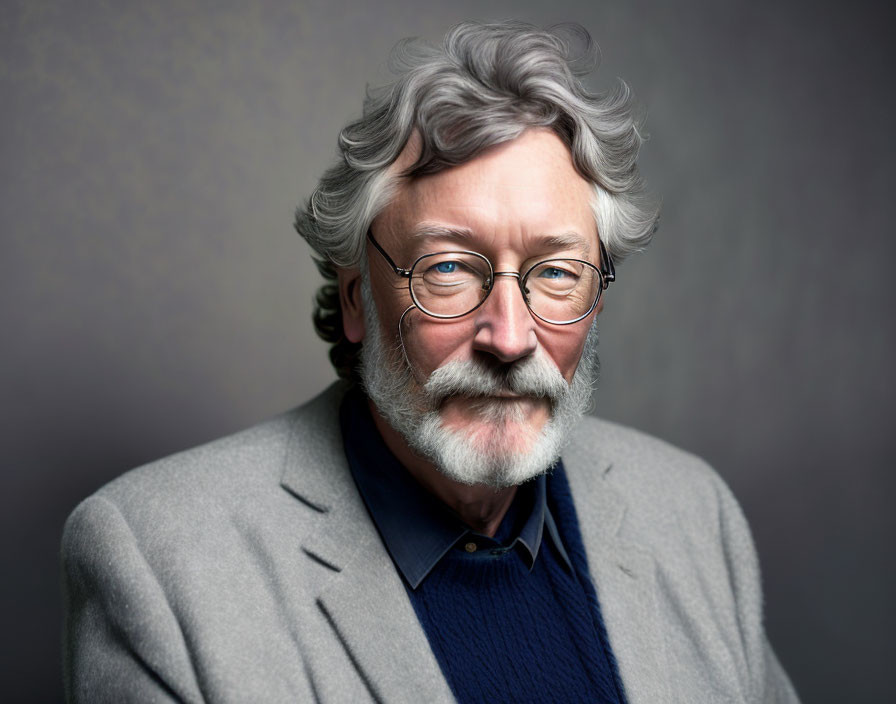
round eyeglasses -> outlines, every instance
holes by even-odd
[[[436,318],[449,319],[464,316],[482,305],[493,288],[497,277],[504,276],[515,278],[528,308],[537,317],[546,322],[559,325],[572,324],[585,318],[595,309],[602,292],[615,278],[614,264],[601,241],[600,248],[602,270],[584,260],[572,258],[556,258],[539,261],[524,272],[496,272],[488,258],[478,253],[465,250],[448,251],[426,254],[418,258],[409,270],[398,267],[368,230],[368,239],[385,259],[397,275],[407,278],[410,295],[415,306],[424,313]]]

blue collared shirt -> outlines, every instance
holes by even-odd
[[[348,394],[341,409],[341,423],[346,437],[345,449],[355,481],[391,557],[409,586],[415,590],[447,552],[460,543],[470,554],[470,559],[487,559],[499,556],[510,550],[516,551],[531,571],[546,533],[566,569],[572,570],[572,565],[559,537],[557,527],[547,504],[546,477],[542,475],[521,487],[494,537],[490,538],[467,527],[459,517],[418,483],[387,448],[373,421],[364,396],[356,390]]]

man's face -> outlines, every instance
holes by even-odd
[[[529,130],[516,140],[491,149],[466,164],[403,183],[391,203],[373,223],[373,235],[399,266],[408,267],[421,255],[444,250],[470,249],[489,257],[496,271],[523,271],[539,260],[560,257],[584,259],[599,266],[597,233],[590,205],[593,190],[574,169],[568,149],[550,130]],[[539,368],[570,384],[574,378],[595,313],[572,325],[553,325],[530,314],[515,278],[499,276],[485,303],[470,314],[451,320],[435,319],[415,309],[406,315],[399,338],[398,327],[402,315],[412,303],[405,279],[398,277],[381,256],[370,248],[370,290],[377,309],[380,333],[387,348],[394,349],[403,343],[406,360],[389,358],[382,364],[411,366],[405,394],[418,397],[436,370],[449,371],[453,363],[470,364],[502,374],[513,368]],[[440,427],[483,451],[502,449],[523,455],[532,450],[556,409],[551,399],[503,389],[486,399],[465,393],[451,394],[439,399],[437,411]],[[417,156],[410,146],[394,168],[404,169]],[[375,320],[368,314],[367,327]]]

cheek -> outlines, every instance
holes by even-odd
[[[399,323],[404,312],[412,302],[403,281],[396,281],[397,277],[388,278],[381,270],[371,270],[371,286],[381,333],[386,341],[397,340]],[[414,313],[410,312],[406,317],[402,332],[407,332],[409,319],[414,317]]]
[[[468,321],[439,321],[428,317],[418,311],[413,311],[408,314],[404,328],[404,339],[406,350],[420,372],[427,377],[436,369],[453,360],[469,358],[472,348],[472,342],[475,332]]]
[[[549,331],[541,339],[545,351],[557,367],[567,382],[571,382],[580,361],[591,320],[590,317],[587,321]]]

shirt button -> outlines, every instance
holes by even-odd
[[[469,553],[473,553],[477,550],[477,546],[475,542],[468,542],[464,545],[464,549]]]

